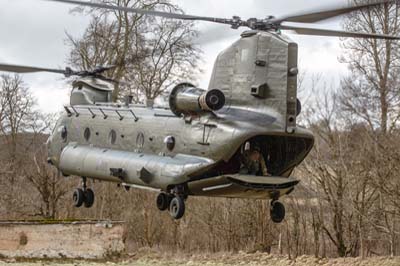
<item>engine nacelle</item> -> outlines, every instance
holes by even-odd
[[[215,111],[219,110],[224,107],[225,103],[225,96],[222,91],[215,89],[207,91],[196,87],[189,83],[182,83],[173,88],[170,94],[169,101],[170,108],[173,113],[179,117],[183,115],[188,114],[198,113],[210,111]]]
[[[80,78],[73,82],[73,89],[71,93],[70,102],[71,106],[78,105],[92,105],[98,103],[104,103],[112,101],[113,85],[109,83],[96,78],[88,77]]]

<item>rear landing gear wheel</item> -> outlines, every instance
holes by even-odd
[[[164,211],[167,210],[170,204],[171,200],[171,196],[166,194],[167,193],[160,193],[157,197],[156,201],[157,207],[160,211]]]
[[[179,196],[175,196],[171,201],[169,207],[169,212],[172,217],[177,220],[182,218],[185,212],[185,203],[183,198]]]
[[[84,191],[84,206],[87,208],[91,208],[93,206],[95,197],[94,194],[93,190],[92,190],[89,188]]]
[[[273,201],[271,204],[270,214],[271,218],[274,223],[280,223],[284,220],[285,216],[285,208],[283,204],[281,202],[277,201]]]
[[[84,197],[85,199],[84,193],[82,189],[78,188],[79,189],[75,189],[75,191],[73,193],[73,198],[74,206],[78,208],[82,206],[84,202]]]

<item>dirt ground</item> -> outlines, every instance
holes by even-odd
[[[294,260],[290,260],[286,257],[257,253],[252,254],[241,253],[237,254],[201,255],[195,255],[191,256],[187,255],[167,254],[162,255],[158,254],[148,254],[139,256],[134,254],[128,259],[111,262],[69,261],[50,261],[20,262],[13,260],[4,260],[0,261],[0,266],[40,266],[45,265],[68,266],[101,266],[124,265],[151,266],[149,265],[160,266],[180,266],[184,265],[193,266],[214,266],[237,265],[254,265],[277,266],[320,266],[318,265],[331,266],[400,266],[400,257],[392,258],[387,258],[379,257],[362,260],[358,258],[336,259],[317,259],[313,257],[302,256]]]

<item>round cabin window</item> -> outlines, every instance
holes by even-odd
[[[144,147],[144,143],[145,139],[144,135],[141,131],[140,133],[138,133],[136,141],[137,148],[141,149],[142,148]]]
[[[61,132],[61,137],[64,142],[65,142],[67,141],[68,133],[66,126],[62,126],[60,130]]]
[[[168,150],[171,151],[175,148],[175,138],[172,136],[168,136],[164,139],[164,143],[165,143]]]
[[[117,135],[115,130],[111,130],[109,134],[109,140],[110,144],[114,145],[116,143]]]
[[[88,142],[89,141],[91,136],[91,132],[89,128],[86,128],[84,132],[84,139]]]

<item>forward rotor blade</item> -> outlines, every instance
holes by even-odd
[[[347,7],[336,7],[326,8],[318,10],[298,13],[296,14],[286,15],[286,16],[274,19],[273,21],[278,23],[286,21],[287,22],[313,23],[349,13],[355,11],[360,10],[371,7],[375,7],[385,3],[393,3],[397,0],[376,0],[371,2],[363,4],[355,5]]]
[[[27,73],[44,72],[48,72],[52,73],[63,74],[65,75],[67,71],[65,70],[53,69],[43,68],[24,66],[13,65],[5,64],[0,64],[0,71],[10,72],[19,73]]]
[[[292,30],[296,32],[297,34],[302,35],[328,36],[335,37],[340,37],[363,38],[382,39],[393,40],[400,40],[400,37],[396,36],[376,34],[364,33],[351,32],[334,30],[309,27],[290,25],[283,23],[281,25],[281,29],[286,30]]]
[[[107,4],[91,2],[85,2],[73,0],[47,0],[45,1],[59,2],[78,5],[91,7],[96,8],[101,8],[110,10],[114,10],[132,13],[134,13],[153,16],[160,17],[176,19],[196,21],[206,21],[220,23],[225,24],[229,24],[230,19],[217,18],[209,17],[197,16],[166,12],[149,10],[133,8],[126,7],[120,6],[115,6]]]

